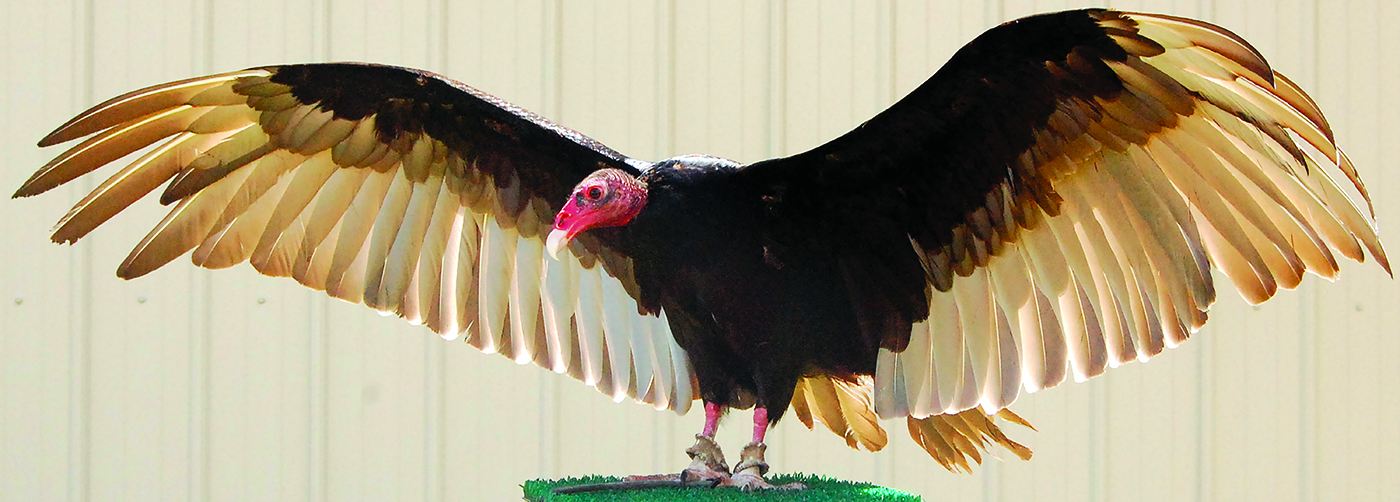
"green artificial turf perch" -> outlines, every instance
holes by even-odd
[[[807,490],[770,490],[748,493],[732,488],[684,488],[674,487],[621,491],[602,491],[572,494],[556,494],[552,492],[555,488],[582,484],[612,482],[620,480],[614,477],[593,476],[582,478],[568,478],[556,480],[528,480],[523,486],[524,500],[531,502],[642,502],[683,500],[703,502],[736,501],[840,501],[863,502],[912,502],[922,500],[917,496],[906,492],[878,486],[798,473],[774,476],[768,480],[776,485],[798,482],[807,486]]]

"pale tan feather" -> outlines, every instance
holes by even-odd
[[[93,107],[65,123],[40,141],[39,146],[50,146],[83,137],[110,128],[127,121],[184,105],[204,106],[211,96],[202,94],[240,79],[255,78],[264,78],[270,73],[263,69],[251,69],[242,71],[199,77],[148,87],[115,97]],[[203,95],[205,99],[191,103],[192,98]]]
[[[152,191],[161,184],[173,177],[200,150],[207,148],[222,139],[219,135],[198,135],[187,132],[176,136],[116,173],[78,203],[58,224],[51,238],[56,242],[72,243]]]
[[[149,145],[185,130],[193,122],[209,109],[183,105],[147,116],[137,117],[106,130],[70,149],[49,162],[27,180],[15,194],[16,197],[25,197],[39,194],[76,178]]]

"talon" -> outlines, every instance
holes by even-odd
[[[754,442],[745,446],[741,453],[741,462],[735,466],[735,473],[755,472],[759,477],[766,475],[769,470],[769,465],[765,462],[766,444]]]
[[[792,483],[784,485],[772,485],[764,478],[770,467],[765,461],[766,445],[760,442],[752,442],[745,446],[741,454],[741,461],[735,466],[735,473],[720,485],[736,487],[747,492],[772,489],[795,490],[805,489],[806,487],[800,483]]]
[[[697,434],[695,444],[685,451],[693,460],[687,470],[710,471],[721,473],[727,476],[731,472],[722,452],[711,436]]]

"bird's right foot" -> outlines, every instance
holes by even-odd
[[[696,444],[685,450],[692,460],[690,465],[678,474],[631,476],[623,478],[627,481],[647,481],[668,480],[675,481],[682,486],[707,486],[714,487],[726,482],[731,478],[731,473],[720,448],[711,436],[696,434]]]
[[[718,484],[730,477],[730,469],[719,446],[712,437],[697,433],[695,444],[686,450],[693,462],[680,474],[681,480],[687,484],[692,480],[713,480],[713,484]]]

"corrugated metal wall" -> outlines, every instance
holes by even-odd
[[[96,181],[89,179],[37,199],[0,202],[0,496],[0,500],[506,500],[530,477],[675,471],[701,416],[676,417],[633,404],[617,404],[568,379],[440,340],[426,330],[240,268],[210,273],[179,262],[133,283],[116,279],[111,271],[165,211],[148,200],[73,248],[46,243],[47,229]],[[1029,13],[1082,6],[1069,0],[848,1],[505,1],[482,4],[450,1],[280,0],[233,2],[170,0],[10,1],[0,4],[0,187],[14,187],[57,151],[38,151],[33,142],[74,113],[112,95],[152,83],[261,64],[321,60],[368,60],[428,68],[455,77],[569,125],[633,156],[656,159],[684,152],[705,152],[747,161],[804,150],[849,129],[917,85],[963,43],[991,25]],[[775,468],[865,480],[925,494],[929,500],[1400,500],[1400,287],[1373,265],[1346,265],[1338,284],[1313,279],[1257,309],[1226,293],[1197,339],[1146,364],[1130,364],[1088,384],[1071,384],[1023,398],[1014,407],[1042,430],[1010,432],[1037,451],[1034,461],[992,461],[972,476],[944,473],[893,423],[891,446],[879,454],[852,452],[828,432],[809,432],[791,420],[770,436]],[[1214,21],[1242,34],[1318,100],[1368,183],[1391,247],[1400,217],[1400,172],[1389,149],[1400,145],[1400,3],[1391,0],[1109,1],[1112,7],[1178,14]],[[746,441],[747,426],[724,430],[721,443],[735,450]]]

